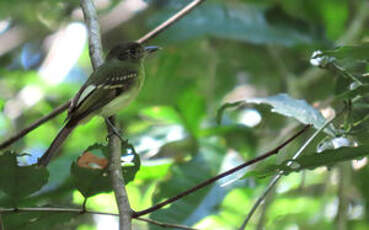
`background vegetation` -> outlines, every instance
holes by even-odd
[[[368,147],[368,91],[369,29],[369,2],[357,0],[323,0],[319,1],[281,0],[208,0],[176,24],[153,39],[150,44],[162,46],[162,50],[145,61],[146,75],[145,86],[136,101],[116,115],[125,137],[132,143],[139,156],[131,154],[124,168],[129,200],[133,209],[138,211],[179,193],[207,179],[276,147],[295,133],[304,124],[312,124],[313,128],[294,141],[277,155],[222,179],[166,207],[148,215],[149,219],[190,226],[199,229],[238,229],[273,177],[281,172],[283,176],[274,187],[248,223],[246,229],[346,229],[361,230],[369,228],[369,168],[367,163]],[[15,1],[1,0],[0,6],[0,140],[5,140],[71,98],[92,71],[88,52],[87,35],[78,1],[19,0]],[[48,146],[62,125],[66,115],[62,114],[37,128],[2,151],[0,158],[0,200],[1,222],[3,229],[115,229],[117,218],[103,215],[83,215],[72,212],[22,212],[8,209],[27,207],[81,207],[87,197],[87,210],[116,213],[117,209],[109,181],[100,176],[101,171],[79,168],[75,160],[86,150],[104,159],[107,133],[103,120],[97,117],[76,129],[63,147],[62,153],[43,171],[34,166],[18,167],[35,163]],[[108,50],[116,43],[138,39],[190,2],[183,0],[122,0],[100,0],[95,2],[99,13],[104,50]],[[304,149],[301,158],[291,161],[294,155],[315,132],[319,135]],[[133,229],[157,229],[161,227],[135,220]],[[329,125],[323,126],[336,115],[336,119]]]

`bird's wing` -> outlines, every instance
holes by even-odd
[[[68,120],[73,118],[77,118],[82,119],[87,116],[93,112],[98,110],[110,102],[115,98],[121,94],[127,91],[136,84],[138,76],[138,72],[134,70],[129,70],[125,68],[113,68],[108,70],[108,71],[104,69],[96,71],[90,78],[81,88],[80,90],[73,99],[68,113]]]

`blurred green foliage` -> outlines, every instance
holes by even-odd
[[[137,211],[177,194],[215,175],[274,148],[293,134],[300,123],[320,128],[333,112],[340,115],[326,132],[320,134],[297,161],[300,167],[286,167],[292,156],[312,132],[296,140],[277,155],[259,164],[227,177],[164,208],[150,214],[150,218],[166,222],[188,225],[203,229],[235,229],[239,227],[273,175],[280,169],[288,172],[252,218],[247,229],[347,229],[360,230],[369,228],[369,199],[367,149],[369,135],[368,76],[368,33],[369,7],[367,1],[333,0],[310,1],[302,0],[232,0],[226,1],[208,0],[173,26],[149,42],[161,46],[163,50],[145,60],[146,78],[142,91],[137,99],[117,115],[123,133],[139,154],[133,165],[123,166],[131,207]],[[10,49],[0,55],[0,141],[19,131],[72,97],[91,72],[87,43],[64,81],[55,85],[49,84],[38,69],[49,61],[54,36],[61,34],[69,23],[83,20],[78,14],[79,1],[18,0],[14,1],[0,0],[0,32],[0,51],[9,45]],[[85,150],[97,151],[88,147],[98,143],[106,144],[106,128],[101,118],[95,118],[75,130],[63,147],[62,152],[50,165],[48,171],[31,166],[48,146],[62,125],[66,115],[62,114],[46,123],[11,145],[8,149],[27,154],[20,156],[5,150],[0,153],[0,207],[79,207],[83,196],[88,197],[87,210],[115,210],[113,194],[104,170],[80,168],[74,163]],[[139,38],[183,7],[190,1],[167,1],[146,0],[147,7],[126,20],[115,16],[116,21],[101,20],[103,44],[106,51],[115,43]],[[97,220],[88,215],[78,215],[71,213],[19,213],[0,214],[5,229],[95,229]],[[106,19],[126,1],[113,0],[101,5],[96,1],[100,17]],[[313,60],[329,60],[324,71],[310,64],[312,52],[322,50]],[[13,28],[23,30],[22,39],[2,40]],[[157,229],[160,227],[135,221],[134,229]],[[30,104],[37,95],[27,96],[31,89],[41,93],[39,99]],[[342,38],[350,38],[349,44],[342,44]],[[31,52],[26,49],[29,44],[33,47]],[[33,59],[30,65],[24,61]],[[123,147],[122,153],[130,152]],[[12,41],[18,42],[13,48]],[[23,166],[17,165],[16,158]],[[341,211],[342,206],[350,207]]]

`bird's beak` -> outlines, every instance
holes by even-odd
[[[161,49],[161,47],[155,46],[146,46],[145,48],[144,46],[144,50],[146,54],[150,54],[155,52]]]

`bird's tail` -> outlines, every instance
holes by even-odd
[[[41,158],[38,159],[38,165],[46,167],[47,165],[50,161],[53,156],[60,148],[66,139],[71,133],[77,125],[79,123],[77,122],[69,120],[65,125],[59,132],[52,142],[48,149],[46,151]]]

